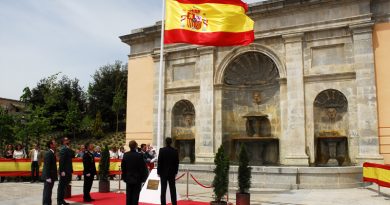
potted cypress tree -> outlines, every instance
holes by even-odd
[[[241,146],[239,154],[239,158],[238,177],[238,183],[239,189],[237,193],[236,194],[236,205],[249,205],[250,203],[250,195],[249,191],[251,184],[251,169],[252,169],[249,165],[249,160],[245,145],[241,143]]]
[[[212,184],[213,186],[214,197],[215,201],[213,201],[209,204],[214,205],[226,205],[227,203],[226,201],[222,201],[222,197],[228,192],[229,178],[229,160],[224,151],[223,145],[221,145],[218,150],[215,157],[214,162],[216,166],[214,170],[214,175],[215,173],[214,179]]]
[[[105,145],[105,147],[102,152],[101,158],[99,164],[99,192],[102,193],[106,193],[110,191],[109,171],[110,159],[109,154],[109,150],[107,145]]]

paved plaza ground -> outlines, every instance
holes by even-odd
[[[270,189],[255,189],[251,191],[251,204],[256,205],[260,204],[265,205],[325,205],[329,204],[334,205],[390,205],[390,188],[381,188],[382,195],[378,196],[376,184],[363,188],[339,189],[314,189],[292,190]],[[37,205],[41,204],[42,197],[43,183],[13,182],[0,183],[0,205],[20,205],[24,204],[31,205]],[[211,200],[212,193],[212,189],[205,189],[197,185],[189,185],[190,199],[194,200],[207,202]],[[83,181],[72,181],[72,195],[82,194]],[[178,191],[182,198],[185,199],[186,193],[186,184],[178,184]],[[118,181],[111,181],[111,191],[118,192]],[[58,182],[56,182],[53,191],[53,205],[56,204],[56,195]],[[229,190],[230,197],[230,201],[234,203],[235,199],[235,190]],[[95,180],[93,185],[92,192],[97,192],[98,182]],[[70,203],[73,205],[79,205],[79,203]],[[123,188],[124,183],[121,183]]]

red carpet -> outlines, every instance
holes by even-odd
[[[102,205],[125,205],[126,203],[126,198],[125,194],[111,193],[91,193],[91,197],[96,200],[92,202],[83,202],[83,195],[75,195],[70,198],[66,199],[66,201],[71,202],[76,202],[85,204]],[[206,202],[186,201],[178,201],[178,205],[207,205],[210,204]],[[150,205],[152,204],[142,203],[138,203],[141,205]]]

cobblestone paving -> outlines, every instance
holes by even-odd
[[[390,188],[381,188],[382,195],[378,196],[376,184],[363,188],[342,189],[292,190],[268,189],[255,189],[251,191],[251,204],[254,205],[324,205],[380,205],[390,205]],[[0,205],[20,205],[24,204],[31,205],[37,205],[42,204],[42,197],[43,183],[32,183],[22,182],[17,183],[11,182],[0,183]],[[196,185],[189,185],[189,198],[192,200],[208,202],[212,200],[212,189],[205,189]],[[72,181],[72,195],[82,194],[82,181]],[[182,199],[186,199],[186,185],[182,184],[178,184],[178,191]],[[229,192],[229,202],[235,202],[235,190],[231,189]],[[56,197],[58,182],[53,187],[53,205],[56,205]],[[118,191],[118,181],[111,181],[111,191]],[[94,181],[92,192],[97,192],[98,181]],[[78,203],[72,203],[72,205],[78,205]],[[124,189],[123,183],[121,183]]]

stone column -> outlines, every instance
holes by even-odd
[[[213,84],[214,62],[214,47],[198,47],[199,56],[199,60],[196,65],[199,71],[200,85],[200,91],[199,108],[198,115],[200,123],[200,130],[198,130],[199,139],[196,143],[198,148],[198,152],[196,155],[196,162],[203,162],[212,163],[214,159],[214,118],[214,88]]]
[[[157,146],[157,140],[158,114],[158,105],[159,85],[159,81],[160,57],[160,53],[154,53],[153,56],[153,60],[155,64],[154,83],[154,91],[153,98],[154,102],[153,111],[153,144]],[[161,107],[162,105],[161,116],[161,139],[160,143],[161,147],[164,147],[164,141],[165,137],[166,137],[164,133],[165,125],[165,94],[165,81],[166,59],[166,55],[164,55],[163,63],[164,63],[163,73],[162,88],[162,102]]]
[[[287,134],[284,135],[284,144],[283,149],[286,150],[282,152],[285,154],[284,161],[285,165],[308,165],[308,157],[305,152],[306,143],[305,122],[305,109],[304,90],[303,67],[303,40],[304,34],[302,33],[294,34],[284,35],[285,45],[286,67],[287,75]]]
[[[217,150],[224,140],[222,134],[222,106],[223,100],[222,102],[223,96],[223,85],[215,85],[214,96],[214,150]]]
[[[356,98],[357,102],[357,132],[359,139],[359,152],[356,161],[361,165],[363,162],[368,161],[380,163],[383,163],[383,158],[379,153],[379,146],[377,112],[376,82],[375,75],[374,53],[373,50],[372,31],[373,23],[367,23],[365,24],[361,24],[350,26],[353,36],[354,67],[356,74],[356,82],[357,94]]]

